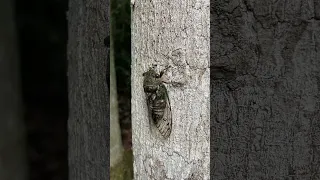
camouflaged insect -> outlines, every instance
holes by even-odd
[[[154,69],[150,68],[147,72],[143,73],[144,79],[143,85],[144,91],[146,94],[146,99],[148,108],[149,120],[152,121],[164,138],[168,138],[170,136],[172,127],[172,121],[171,108],[169,99],[166,87],[164,86],[162,78],[161,78],[163,74],[166,69],[161,72],[160,74],[156,73]]]

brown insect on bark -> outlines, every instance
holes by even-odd
[[[159,74],[152,68],[150,68],[147,72],[143,73],[144,79],[143,85],[144,91],[146,95],[146,99],[148,108],[149,119],[157,128],[164,138],[168,138],[170,136],[172,128],[172,120],[171,107],[167,90],[163,82],[162,77],[162,76],[167,68],[165,69]]]

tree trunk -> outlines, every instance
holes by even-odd
[[[109,179],[109,145],[109,91],[107,83],[109,63],[109,49],[105,47],[104,42],[105,37],[109,36],[109,1],[105,0],[91,1],[85,1],[70,0],[68,16],[69,24],[68,58],[69,112],[68,128],[69,138],[69,180]]]
[[[210,94],[209,79],[209,22],[209,0],[184,1],[176,0],[170,1],[136,1],[132,8],[132,105],[132,118],[133,140],[134,166],[134,176],[136,180],[153,179],[209,179],[209,162],[210,158],[209,149],[209,98]],[[164,140],[157,131],[153,131],[154,127],[153,123],[149,123],[146,99],[143,88],[143,74],[154,64],[158,65],[158,70],[162,70],[167,65],[171,66],[166,74],[167,78],[172,84],[166,85],[171,105],[172,115],[172,132],[169,138]]]
[[[212,146],[212,178],[217,180],[224,179],[246,179],[250,180],[263,179],[320,179],[319,169],[320,153],[319,147],[320,139],[320,92],[320,36],[319,5],[318,1],[291,0],[268,1],[262,0],[226,1],[214,0],[212,4],[211,29],[211,60],[212,94],[211,98],[212,120],[211,128]]]
[[[23,120],[23,114],[21,98],[20,74],[17,43],[16,32],[14,21],[14,14],[12,1],[8,0],[0,1],[0,76],[0,180],[27,180],[27,172],[25,138],[25,130]]]
[[[113,36],[111,33],[110,44],[111,42],[110,51],[110,128],[110,165],[111,167],[117,164],[121,160],[123,151],[123,147],[121,138],[121,134],[119,118],[118,113],[117,89],[116,78],[116,74],[114,60],[114,51],[113,40]]]

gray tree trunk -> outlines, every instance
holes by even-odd
[[[109,90],[107,85],[109,62],[109,50],[104,44],[104,38],[109,36],[109,1],[105,0],[89,1],[70,0],[68,16],[69,24],[68,60],[69,110],[68,130],[69,136],[69,179],[74,180],[109,179],[109,149],[108,145],[109,141]]]
[[[14,20],[14,4],[9,0],[0,1],[0,76],[0,180],[27,180],[27,172],[25,138],[25,129],[23,121],[23,112],[22,107],[20,79],[19,60],[15,25]]]
[[[111,34],[110,43],[111,43],[110,50],[110,128],[110,165],[111,167],[117,164],[122,159],[123,147],[121,137],[121,132],[119,119],[118,110],[117,90],[116,75],[114,60],[113,36]]]
[[[178,0],[164,1],[159,0],[155,1],[142,0],[134,2],[132,10],[132,120],[134,164],[134,176],[136,180],[155,179],[209,179],[209,162],[210,158],[209,129],[210,125],[209,110],[210,83],[209,56],[209,33],[210,17],[209,0],[183,1]],[[168,139],[164,140],[154,127],[154,124],[149,124],[146,100],[143,88],[143,78],[142,73],[148,70],[155,63],[161,71],[166,65],[172,65],[168,72],[167,77],[173,84],[167,86],[172,112],[172,133]],[[177,83],[182,83],[184,86],[176,86]]]
[[[212,94],[211,98],[212,122],[211,127],[212,147],[212,178],[216,180],[229,179],[246,179],[251,180],[264,179],[268,180],[275,179],[283,180],[306,179],[320,179],[320,145],[320,57],[320,6],[319,1],[307,0],[282,0],[274,1],[258,0],[228,1],[212,0],[211,27],[211,60]]]

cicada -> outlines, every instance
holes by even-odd
[[[149,120],[154,123],[155,127],[156,126],[160,133],[164,138],[168,138],[170,136],[172,128],[172,120],[171,107],[167,90],[162,79],[162,76],[167,68],[158,74],[153,68],[150,68],[147,72],[143,73],[144,79],[143,85],[144,91],[146,95],[146,100],[148,108]]]

